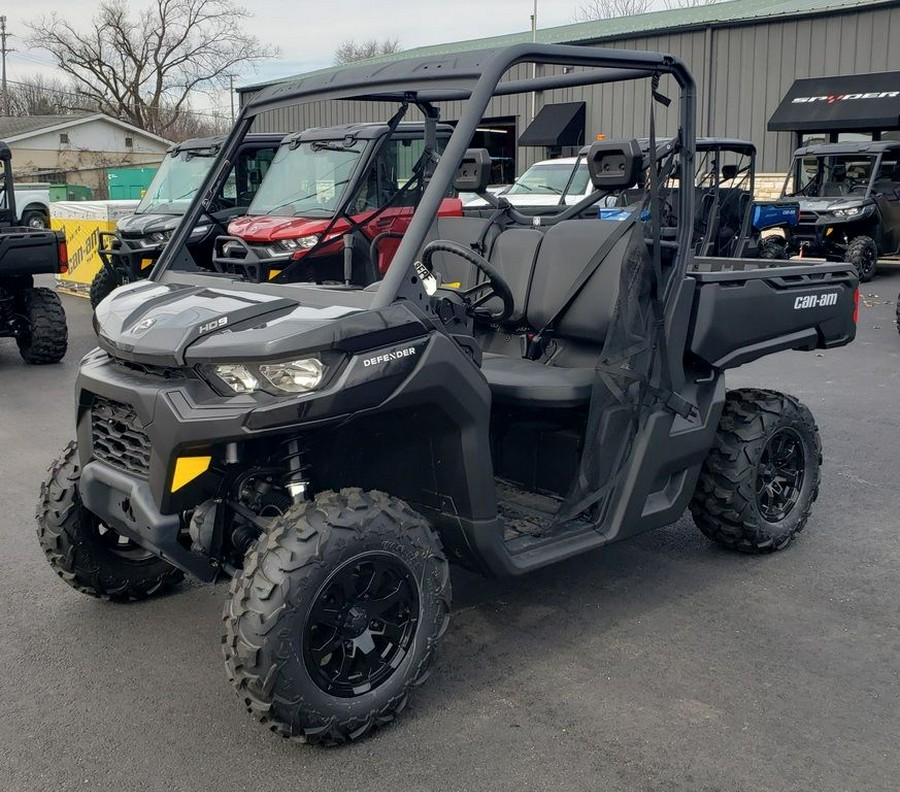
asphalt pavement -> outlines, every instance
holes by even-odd
[[[453,618],[432,676],[397,723],[356,745],[339,749],[308,748],[277,738],[248,717],[226,678],[218,639],[227,586],[187,582],[171,595],[140,604],[118,605],[95,601],[70,589],[48,567],[36,541],[33,510],[47,465],[73,435],[73,383],[80,357],[94,345],[87,300],[64,296],[71,336],[70,354],[59,367],[27,367],[19,359],[13,341],[0,341],[0,792],[275,790],[442,790],[510,790],[884,792],[900,789],[900,339],[893,318],[900,268],[864,286],[858,340],[846,348],[820,353],[784,353],[729,373],[729,386],[756,385],[791,392],[811,406],[826,448],[821,493],[805,532],[789,550],[769,557],[735,556],[708,543],[686,515],[675,525],[511,582],[488,581],[455,569]]]

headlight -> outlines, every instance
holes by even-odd
[[[312,249],[319,240],[319,235],[309,235],[291,239],[279,240],[277,244],[283,249],[289,251]]]
[[[850,207],[842,209],[836,209],[834,212],[835,216],[842,217],[854,217],[862,214],[867,211],[868,207],[860,207]]]
[[[264,364],[259,366],[260,374],[275,388],[281,391],[292,393],[301,393],[314,390],[321,384],[325,373],[325,367],[319,359],[309,358],[282,363]]]
[[[277,395],[288,393],[297,394],[313,391],[323,383],[327,369],[326,365],[317,358],[304,358],[289,361],[257,364],[245,363],[222,364],[206,367],[206,372],[214,374],[215,378],[235,394],[247,394],[261,390]]]
[[[169,229],[170,230],[160,231],[154,232],[148,235],[147,239],[151,242],[156,243],[161,243],[166,241],[172,236],[173,230]]]
[[[221,381],[233,391],[238,394],[255,392],[259,387],[259,381],[255,375],[250,371],[248,367],[240,364],[227,364],[223,365],[218,365],[214,367],[215,374]]]

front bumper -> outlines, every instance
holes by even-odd
[[[158,509],[147,482],[95,460],[87,464],[80,473],[79,490],[85,508],[102,518],[105,524],[175,566],[206,581],[214,580],[218,574],[218,568],[212,560],[189,551],[179,542],[182,526],[179,514],[164,515]]]
[[[818,256],[843,262],[847,246],[852,239],[862,234],[871,235],[872,229],[866,220],[870,215],[852,218],[838,217],[832,214],[819,214],[812,217],[813,213],[801,212],[800,223],[790,230],[789,245],[792,251],[798,251],[802,248],[807,255]]]
[[[311,431],[339,422],[357,413],[377,408],[408,379],[431,340],[426,335],[398,345],[417,352],[381,365],[372,365],[372,352],[351,356],[320,391],[289,397],[276,397],[263,393],[239,396],[223,396],[192,370],[160,369],[117,361],[98,348],[82,361],[77,382],[77,434],[82,473],[80,489],[86,507],[114,529],[181,568],[204,579],[213,579],[218,571],[212,560],[192,554],[182,534],[186,526],[183,515],[207,499],[226,496],[226,485],[231,478],[225,452],[229,444],[237,442],[243,466],[276,452],[285,435]],[[175,485],[175,466],[179,457],[210,457],[208,468],[184,485]],[[97,426],[98,422],[109,424],[107,432]]]

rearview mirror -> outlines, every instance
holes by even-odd
[[[468,192],[481,193],[486,191],[491,179],[491,158],[487,149],[468,149],[463,157],[453,181],[453,187],[458,192]]]
[[[637,184],[643,165],[643,154],[637,139],[628,140],[607,140],[594,142],[590,147],[587,158],[591,182],[597,190],[609,191],[627,189]]]

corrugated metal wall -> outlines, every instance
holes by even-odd
[[[793,145],[792,133],[767,133],[765,125],[795,78],[900,70],[900,4],[891,6],[776,21],[744,26],[722,27],[602,42],[602,46],[667,52],[682,58],[690,67],[698,86],[698,134],[739,137],[752,139],[761,150],[760,171],[781,171],[787,167]],[[637,84],[622,83],[585,89],[566,89],[538,94],[537,109],[549,102],[587,101],[587,140],[599,132],[611,136],[647,136],[649,94],[645,83]],[[257,121],[259,131],[295,131],[309,127],[360,121],[384,121],[392,111],[379,103],[315,103],[270,113]],[[531,97],[527,95],[495,98],[486,117],[515,116],[520,134],[531,119]],[[520,148],[518,172],[545,155],[544,149]],[[461,103],[455,102],[443,106],[442,117],[451,121],[459,116]],[[510,74],[515,79],[529,76],[531,67],[519,66]],[[671,129],[663,109],[658,122],[660,135]],[[676,96],[674,85],[667,93]],[[674,106],[667,114],[674,118]]]

